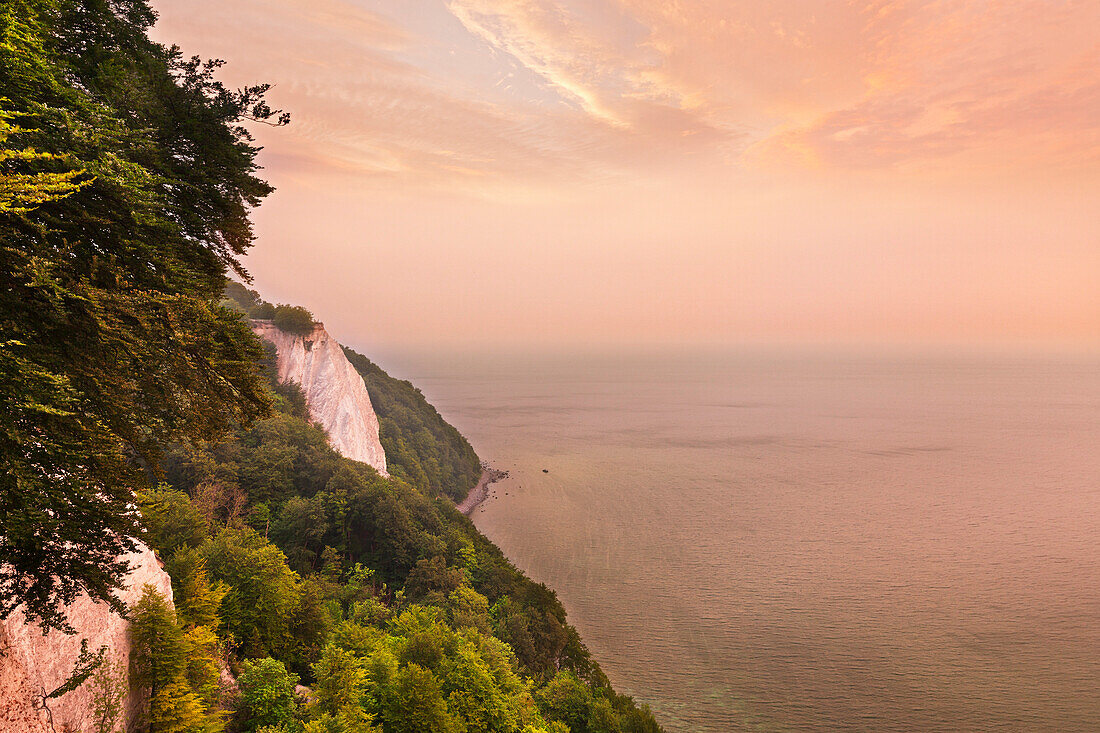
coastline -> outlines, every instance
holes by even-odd
[[[507,477],[509,472],[492,468],[487,464],[482,464],[483,471],[479,480],[462,502],[455,505],[458,511],[464,515],[468,516],[483,502],[488,498],[490,485]]]

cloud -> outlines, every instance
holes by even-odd
[[[790,124],[762,141],[756,152],[763,157],[790,157],[835,168],[990,169],[1096,166],[1100,158],[1100,11],[1094,2],[920,2],[912,0],[865,3],[861,67],[864,89],[857,101],[825,108],[808,124]]]
[[[780,4],[719,0],[448,0],[442,5],[422,0],[375,2],[370,12],[347,0],[167,0],[161,3],[163,36],[229,59],[242,80],[275,80],[274,101],[294,112],[295,124],[278,136],[282,159],[300,175],[310,175],[306,161],[369,185],[395,180],[474,191],[493,191],[630,177],[667,166],[705,165],[736,170],[747,163],[796,173],[810,167],[834,170],[1020,170],[1037,166],[1096,168],[1100,155],[1100,8],[1087,0],[789,0]]]

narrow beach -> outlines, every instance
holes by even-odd
[[[489,486],[493,483],[507,477],[507,472],[484,465],[482,474],[477,484],[471,490],[461,503],[456,504],[456,508],[464,515],[469,516],[475,508],[488,498]]]

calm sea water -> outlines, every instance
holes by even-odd
[[[403,358],[400,368],[488,459],[511,474],[472,518],[525,572],[555,588],[598,661],[619,688],[649,703],[668,731],[1100,731],[1100,363],[1094,360],[885,358],[681,354],[673,356],[607,356]]]

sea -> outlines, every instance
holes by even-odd
[[[672,349],[660,352],[406,353],[385,366],[412,380],[491,465],[509,472],[471,518],[527,575],[554,588],[592,653],[619,690],[647,703],[669,733],[749,731],[1100,731],[1100,360],[1095,357]]]

